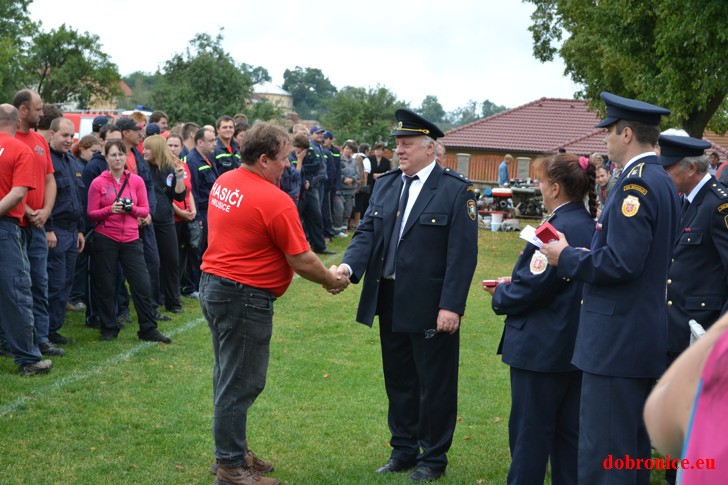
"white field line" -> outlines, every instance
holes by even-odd
[[[149,342],[143,341],[128,350],[110,358],[103,362],[85,371],[73,374],[57,380],[48,386],[44,388],[32,391],[27,396],[23,396],[4,406],[0,407],[0,417],[3,417],[25,405],[25,404],[34,399],[43,399],[48,397],[51,393],[61,389],[70,384],[84,380],[95,374],[99,373],[110,366],[114,366],[129,359],[142,350],[146,349],[159,344],[155,342]],[[185,332],[201,324],[206,322],[204,318],[200,317],[174,329],[164,334],[171,338]]]

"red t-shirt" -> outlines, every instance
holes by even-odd
[[[220,176],[214,184],[210,194],[208,210],[208,247],[204,255],[201,269],[206,272],[250,286],[270,291],[276,297],[281,296],[290,284],[294,273],[284,255],[296,255],[310,250],[302,227],[297,209],[289,196],[271,183],[243,166]]]
[[[132,172],[132,173],[137,174],[137,164],[136,159],[134,153],[130,150],[129,150],[126,155],[126,168]]]
[[[55,173],[48,144],[43,136],[34,131],[23,133],[17,131],[15,137],[27,145],[34,156],[35,176],[34,190],[28,192],[26,199],[26,204],[33,210],[37,210],[43,208],[43,203],[45,191],[45,185],[46,175]],[[23,220],[20,225],[27,225],[27,221]]]
[[[25,144],[17,140],[5,133],[0,133],[0,199],[4,198],[10,191],[14,187],[28,187],[28,194],[38,190],[33,190],[36,186],[37,181],[35,171],[35,156]],[[13,217],[22,220],[25,213],[25,206],[28,196],[23,198],[22,202],[3,215]]]
[[[182,161],[180,161],[184,171],[184,184],[186,188],[186,193],[184,201],[173,200],[173,204],[179,208],[184,210],[189,209],[190,199],[192,192],[191,177],[190,179],[189,169],[186,163]],[[184,220],[176,215],[174,215],[174,222],[183,222]]]

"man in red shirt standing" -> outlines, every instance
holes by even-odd
[[[48,239],[44,227],[55,203],[57,189],[54,174],[54,170],[48,143],[41,135],[34,131],[43,113],[43,103],[38,93],[25,88],[14,95],[13,104],[18,111],[19,123],[15,138],[24,143],[29,147],[34,156],[35,190],[28,192],[25,208],[25,216],[20,223],[27,252],[32,284],[33,310],[37,341],[42,354],[62,356],[64,352],[53,344],[70,344],[75,341],[58,333],[49,334],[48,286],[47,263],[49,247],[55,247],[56,241]]]
[[[214,355],[213,383],[214,399],[213,433],[216,451],[216,483],[271,485],[279,484],[277,480],[260,476],[260,471],[272,471],[272,464],[255,458],[247,448],[247,411],[265,386],[269,357],[274,301],[285,292],[292,280],[294,271],[304,278],[319,283],[332,292],[337,292],[348,285],[348,278],[337,279],[336,266],[328,271],[308,246],[296,207],[290,197],[278,187],[284,169],[289,166],[288,157],[291,147],[288,136],[283,130],[268,123],[258,123],[247,134],[241,151],[242,167],[219,176],[210,193],[208,211],[209,244],[203,258],[199,298],[202,310],[211,330]]]
[[[27,253],[19,225],[25,214],[26,193],[35,188],[34,154],[22,143],[13,138],[17,127],[18,119],[18,110],[9,104],[1,104],[0,109],[0,269],[0,330],[7,346],[19,368],[19,375],[31,375],[49,372],[52,366],[52,360],[43,360],[39,349],[35,342],[35,329],[33,323],[33,298],[31,294],[31,280],[27,264]]]

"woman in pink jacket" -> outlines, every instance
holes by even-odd
[[[139,235],[137,219],[146,217],[149,213],[149,208],[146,189],[142,177],[125,170],[126,150],[121,140],[112,140],[105,145],[104,150],[109,169],[103,172],[91,183],[88,196],[88,218],[97,223],[95,230],[96,234],[92,247],[92,254],[96,284],[97,305],[101,324],[101,340],[112,340],[116,338],[120,329],[114,313],[114,297],[116,293],[117,269],[120,262],[129,284],[140,327],[137,335],[142,340],[171,343],[170,339],[158,331],[151,304],[151,289],[149,276],[143,255],[143,245]]]

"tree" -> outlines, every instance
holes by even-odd
[[[726,109],[719,109],[728,95],[728,67],[725,58],[728,47],[728,37],[722,27],[728,23],[728,11],[723,0],[614,0],[595,2],[575,0],[523,0],[537,5],[529,28],[533,36],[535,57],[544,62],[549,61],[558,53],[566,63],[565,73],[585,87],[575,95],[592,100],[593,107],[600,109],[599,94],[603,90],[667,107],[672,110],[672,115],[665,121],[666,126],[682,126],[691,136],[701,137],[707,125],[717,112],[718,116],[711,122],[716,126],[726,127]]]
[[[302,68],[297,66],[293,71],[286,69],[283,76],[284,80],[282,88],[293,95],[294,107],[301,119],[320,119],[326,113],[326,102],[332,98],[337,92],[336,88],[322,72],[319,68]]]
[[[483,118],[485,118],[508,109],[507,107],[501,105],[497,105],[489,100],[486,99],[482,104],[481,113]]]
[[[102,50],[98,36],[87,32],[82,34],[63,24],[57,29],[35,35],[25,63],[28,84],[38,92],[43,100],[48,103],[58,103],[77,102],[80,108],[86,108],[92,100],[110,101],[120,92],[118,68]]]
[[[324,125],[334,131],[338,140],[354,139],[358,142],[374,142],[382,140],[388,140],[389,135],[392,130],[395,118],[394,114],[397,109],[407,105],[403,102],[398,100],[394,94],[386,88],[381,86],[367,89],[358,87],[345,86],[327,104],[327,112],[321,120]]]
[[[136,71],[122,78],[122,80],[133,90],[133,96],[129,99],[129,103],[134,106],[141,105],[151,107],[154,93],[158,89],[161,82],[161,73],[155,73],[153,74],[140,71]]]
[[[420,107],[415,111],[426,119],[434,123],[439,123],[445,121],[446,112],[438,100],[437,96],[427,95],[423,100]]]
[[[225,114],[232,115],[243,110],[250,97],[253,83],[242,67],[237,65],[231,56],[220,46],[223,38],[220,33],[214,39],[206,33],[199,33],[194,36],[184,54],[175,54],[170,60],[166,61],[162,71],[159,89],[153,94],[154,106],[162,108],[173,120],[197,122],[201,124],[213,124],[218,117]]]
[[[263,67],[257,66],[257,67],[244,63],[243,62],[242,67],[243,72],[250,78],[253,85],[261,83],[266,81],[270,82],[272,79],[268,71]]]
[[[265,121],[271,121],[282,120],[286,117],[284,111],[278,106],[272,103],[267,98],[263,98],[247,104],[248,105],[243,111],[250,121],[258,120]]]
[[[481,118],[480,111],[477,101],[471,100],[463,107],[457,108],[448,114],[449,120],[453,127],[461,126],[478,120]]]
[[[29,33],[37,30],[37,24],[31,21],[27,9],[32,0],[3,0],[0,4],[0,97],[5,100],[11,100],[17,90],[25,87],[25,71],[23,67],[23,61],[26,56],[29,45]]]

